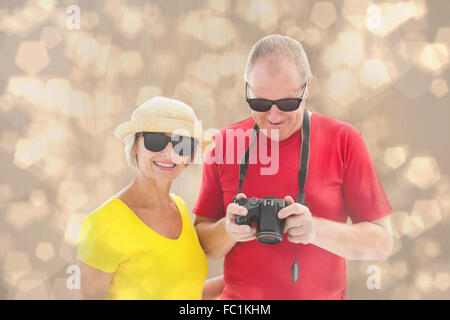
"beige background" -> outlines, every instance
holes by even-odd
[[[115,126],[128,118],[138,104],[155,95],[177,98],[191,105],[206,128],[219,128],[249,116],[249,109],[244,100],[243,70],[250,47],[262,36],[272,33],[289,35],[301,41],[308,55],[314,76],[307,108],[352,123],[362,132],[383,185],[394,209],[395,250],[387,262],[348,261],[347,298],[352,299],[450,299],[449,219],[450,201],[449,95],[448,91],[450,42],[449,1],[370,1],[362,0],[328,1],[259,0],[131,1],[31,1],[1,0],[0,8],[0,299],[71,299],[75,292],[66,288],[67,268],[76,262],[75,242],[84,216],[133,180],[134,172],[126,166],[122,144],[112,136]],[[201,165],[195,165],[186,170],[173,185],[173,191],[179,193],[192,209],[200,185]],[[382,288],[369,290],[366,283],[371,264],[380,270]],[[65,12],[72,3],[81,9],[81,29],[69,29],[74,14]],[[209,276],[221,274],[222,261],[212,261]]]

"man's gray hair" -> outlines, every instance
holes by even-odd
[[[310,79],[312,75],[307,56],[301,44],[295,39],[277,34],[273,34],[264,37],[257,41],[250,51],[248,58],[244,76],[245,81],[249,83],[249,74],[253,65],[259,57],[267,57],[271,59],[277,59],[281,57],[284,57],[289,59],[296,64],[300,75],[304,76],[306,80]]]

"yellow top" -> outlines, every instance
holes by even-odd
[[[114,273],[111,285],[108,292],[108,299],[184,299],[188,300],[201,299],[202,292],[208,269],[207,259],[201,247],[194,227],[191,221],[188,208],[182,199],[174,194],[171,194],[181,216],[182,220],[182,231],[177,239],[170,239],[163,236],[154,231],[141,221],[127,205],[116,197],[112,197],[105,203],[88,215],[84,221],[78,241],[78,259],[93,267],[108,273]]]

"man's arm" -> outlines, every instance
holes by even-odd
[[[391,252],[393,247],[393,240],[391,227],[389,217],[385,217],[368,222],[362,222],[355,224],[346,224],[324,219],[315,218],[317,225],[317,232],[313,244],[349,260],[377,260],[381,261],[387,259]]]
[[[294,202],[292,198],[289,196],[284,199],[291,205],[279,211],[279,218],[287,218],[284,231],[288,233],[288,240],[295,243],[312,244],[349,260],[384,260],[390,255],[393,245],[393,237],[389,217],[384,217],[379,219],[352,224],[347,224],[312,216],[308,208],[300,204]]]

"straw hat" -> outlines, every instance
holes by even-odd
[[[173,133],[192,137],[202,142],[202,148],[203,150],[210,144],[212,140],[204,137],[201,125],[192,108],[186,104],[180,101],[163,97],[154,97],[137,107],[131,116],[131,120],[125,122],[121,124],[115,129],[114,134],[119,140],[123,141],[128,134],[134,134],[138,132],[163,132],[173,134]]]

